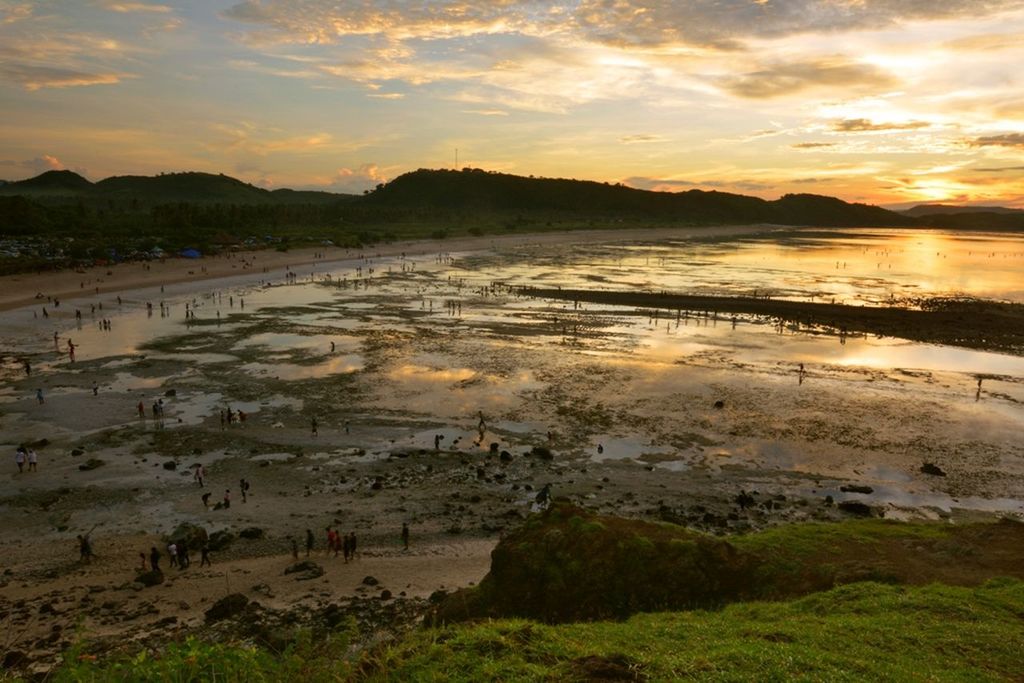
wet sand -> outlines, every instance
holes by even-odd
[[[970,372],[845,364],[831,360],[824,342],[812,335],[745,322],[732,338],[728,321],[688,320],[677,327],[626,306],[577,311],[564,301],[528,300],[489,285],[490,267],[474,268],[471,257],[447,263],[430,244],[416,263],[373,255],[374,278],[307,282],[253,287],[266,273],[176,287],[170,316],[147,318],[141,294],[128,292],[123,307],[109,306],[114,332],[100,332],[91,320],[78,330],[66,310],[46,325],[23,310],[4,313],[0,448],[12,455],[16,444],[39,441],[40,472],[19,474],[10,462],[0,476],[0,616],[14,644],[46,666],[73,637],[74,624],[114,642],[155,642],[184,630],[203,630],[203,611],[217,598],[238,590],[270,610],[299,609],[314,615],[331,605],[380,606],[383,587],[400,600],[421,600],[435,590],[465,586],[484,576],[493,544],[528,515],[541,486],[597,512],[671,521],[713,533],[740,533],[774,524],[848,518],[843,502],[861,503],[877,516],[959,520],[1024,515],[1024,452],[1019,439],[1024,397],[1017,373],[990,376],[977,396]],[[237,540],[213,556],[214,568],[170,572],[168,585],[143,589],[133,583],[139,553],[166,543],[167,534],[184,521],[214,532],[259,529],[263,538]],[[321,553],[313,558],[327,571],[319,580],[297,581],[282,572],[290,563],[290,541],[313,529],[320,549],[327,525],[358,533],[364,555],[352,566]],[[48,337],[57,323],[83,345],[75,364]],[[79,566],[75,536],[92,527],[98,562]],[[204,490],[217,502],[229,487],[234,501],[228,510],[206,510],[199,499]],[[228,406],[247,412],[246,422],[221,425],[218,412]],[[770,355],[779,346],[808,361],[803,377],[788,356]],[[398,532],[405,521],[413,532],[412,550],[401,551]],[[500,252],[495,259],[532,262],[530,252]],[[523,236],[512,246],[579,237]],[[186,326],[182,309],[198,301],[199,318]],[[205,490],[191,477],[197,463],[209,472]],[[239,479],[252,482],[251,499],[240,503]],[[166,416],[153,420],[149,406],[162,398]],[[27,378],[16,360],[31,357],[35,370]],[[939,464],[946,476],[920,472],[925,462]],[[231,294],[248,298],[246,310],[228,304]],[[755,504],[741,509],[735,499],[744,490]],[[372,589],[360,583],[367,574],[381,581]],[[45,404],[35,403],[35,388],[45,387]],[[80,469],[92,457],[103,461],[96,469]],[[851,485],[870,488],[872,493],[841,490]],[[487,416],[482,435],[477,411]],[[135,416],[141,400],[147,417]]]

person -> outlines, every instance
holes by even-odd
[[[313,532],[307,528],[306,533],[306,557],[309,557],[312,550],[313,550],[315,541]]]
[[[204,487],[205,469],[202,465],[195,466],[194,479],[200,487]]]
[[[225,417],[225,413],[223,409],[221,409],[220,412],[220,423],[221,429],[224,429],[226,420]]]
[[[230,508],[231,497],[230,490],[226,488],[223,500],[223,508],[225,509]]]
[[[160,572],[159,562],[161,555],[155,546],[151,547],[151,551],[149,557],[150,563],[150,567],[151,571],[156,572]]]
[[[145,419],[145,407],[143,401],[140,400],[137,406],[138,415],[140,419]]]
[[[405,551],[409,549],[409,529],[407,523],[403,522],[401,536]]]
[[[344,559],[346,563],[350,560],[351,556],[351,541],[348,535],[345,535],[343,539],[343,553]]]
[[[27,453],[24,447],[19,446],[16,451],[15,462],[18,468],[19,473],[22,473],[24,470],[24,466],[27,459]]]
[[[179,569],[187,569],[190,565],[190,560],[187,542],[183,541],[179,541],[177,544]]]
[[[33,472],[37,471],[38,459],[38,455],[34,449],[30,448],[27,452],[28,466],[29,471]]]
[[[36,397],[37,401],[40,405],[44,404],[44,397],[42,388],[37,388]]]
[[[85,563],[90,563],[94,555],[93,554],[92,548],[89,536],[91,531],[83,535],[78,535],[77,538],[79,543],[80,555],[80,560]]]
[[[349,537],[350,547],[350,551],[351,559],[354,561],[356,555],[357,541],[356,536],[354,532],[350,532]]]
[[[314,416],[311,420],[311,428],[313,437],[318,435],[318,422]]]
[[[247,502],[247,491],[249,487],[248,482],[243,478],[241,478],[239,484],[242,497],[243,504]]]
[[[293,536],[291,539],[291,547],[293,560],[298,561],[299,557],[299,548],[297,540]]]
[[[139,552],[140,561],[140,565],[139,569],[143,572],[147,570],[147,561],[146,556],[144,552]]]
[[[435,451],[439,450],[440,440],[441,442],[442,436],[439,434],[435,434],[434,439],[434,447]]]
[[[75,346],[69,338],[68,343],[68,349],[69,357],[71,362],[75,362]]]
[[[207,492],[202,495],[202,501],[204,506],[208,511],[209,507],[209,500],[211,496],[211,492]]]
[[[204,542],[201,548],[201,562],[200,566],[211,566],[209,555],[209,548],[208,544]]]
[[[178,566],[178,560],[177,547],[176,543],[172,540],[167,546],[167,550],[169,557],[169,563],[170,567],[174,567]]]
[[[337,538],[336,533],[332,528],[326,526],[326,536],[327,540],[326,553],[329,554],[333,551],[337,554],[336,545]]]
[[[92,386],[92,392],[94,396],[98,396],[98,383],[95,381],[93,381]]]
[[[26,376],[31,376],[31,364],[29,360],[25,360],[24,363],[24,369]]]

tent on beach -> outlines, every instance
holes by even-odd
[[[201,258],[202,254],[198,250],[191,248],[187,248],[178,253],[179,255],[184,258],[194,259]]]

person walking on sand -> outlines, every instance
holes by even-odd
[[[204,542],[201,548],[201,560],[200,567],[207,566],[212,566],[210,560],[209,553],[210,549],[208,544]]]
[[[242,500],[243,504],[247,502],[247,492],[249,488],[249,483],[243,478],[241,478],[239,484],[240,489],[242,496]]]
[[[68,343],[68,349],[69,357],[71,362],[75,362],[75,346],[69,338]]]
[[[38,463],[38,456],[35,450],[30,447],[27,452],[28,470],[31,472],[36,472]]]
[[[78,535],[77,539],[79,543],[80,557],[80,561],[84,563],[91,563],[92,558],[94,557],[90,539],[89,536],[91,531],[83,535]]]
[[[209,500],[211,496],[211,492],[207,492],[202,495],[202,501],[204,506],[208,511],[210,506],[209,504]]]
[[[139,570],[143,572],[147,571],[147,561],[146,556],[144,552],[140,552],[139,555],[140,561],[140,565]]]
[[[407,523],[403,522],[402,526],[401,535],[402,543],[403,541],[404,550],[409,550],[409,529]]]
[[[177,547],[176,543],[172,540],[167,546],[167,550],[169,557],[169,566],[174,567],[178,566],[178,558]]]
[[[150,566],[150,571],[159,573],[160,571],[159,563],[161,555],[155,546],[151,547],[151,551],[149,556]]]
[[[143,401],[140,400],[137,406],[138,418],[145,420],[145,407]]]
[[[313,436],[318,436],[318,424],[317,420],[314,416],[311,420],[311,430]]]
[[[19,473],[24,472],[24,466],[26,462],[27,458],[27,453],[24,447],[19,446],[16,451],[15,460]]]
[[[354,562],[356,555],[357,544],[357,540],[356,536],[354,532],[350,532],[349,536],[348,536],[350,544],[350,552],[351,558]]]
[[[42,388],[37,388],[36,395],[37,403],[40,405],[44,404],[44,397]]]
[[[336,532],[330,527],[326,527],[326,543],[327,543],[325,552],[328,556],[333,550],[336,555]]]
[[[230,490],[226,488],[224,495],[222,508],[226,509],[230,508],[231,498]]]
[[[92,390],[93,396],[97,396],[98,394],[98,385],[97,381],[93,381],[92,386]]]
[[[313,532],[307,528],[306,531],[305,548],[306,546],[306,557],[309,557],[311,552],[314,547],[315,540]]]
[[[290,540],[291,544],[292,557],[294,561],[298,561],[299,557],[299,546],[297,541],[293,536]]]

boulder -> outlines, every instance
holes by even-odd
[[[233,617],[242,612],[249,605],[249,599],[244,595],[240,593],[233,593],[218,600],[206,611],[205,616],[206,623],[210,623]]]
[[[221,530],[213,533],[209,536],[208,543],[208,547],[213,551],[219,551],[228,547],[235,539],[235,535],[229,531],[225,530]]]
[[[543,460],[553,460],[553,454],[550,449],[544,446],[534,446],[530,452],[530,454],[539,458]]]
[[[156,571],[148,571],[140,573],[136,576],[135,581],[140,584],[146,587],[152,587],[163,583],[165,578],[163,573],[158,570]]]
[[[176,397],[176,389],[169,389],[165,391],[164,396],[169,398],[172,397]]]
[[[171,460],[163,463],[163,469],[172,471],[176,470],[178,465],[176,461]]]
[[[713,406],[714,408],[719,410],[724,409],[726,403],[722,400],[718,400],[714,402]]]
[[[863,485],[844,485],[840,487],[840,491],[845,492],[867,494],[873,493],[873,488],[869,486]]]
[[[363,585],[371,586],[375,586],[379,585],[379,580],[372,576],[366,576],[362,581]]]
[[[239,532],[239,536],[246,539],[255,540],[264,538],[265,534],[263,529],[256,527],[250,527],[243,529]]]
[[[89,458],[86,462],[79,465],[78,468],[81,471],[88,471],[96,469],[106,464],[105,461],[98,458]]]
[[[499,457],[502,462],[511,462],[513,459],[512,454],[506,450],[501,450]]]
[[[380,595],[380,600],[390,600],[393,596],[391,591],[387,589],[383,589]]]
[[[292,574],[297,574],[296,580],[310,580],[318,578],[324,574],[324,569],[318,564],[310,560],[306,560],[294,564],[285,569],[284,573],[287,575]]]
[[[920,467],[920,472],[926,474],[943,477],[946,476],[946,472],[936,465],[932,463],[925,463]]]
[[[873,515],[871,506],[858,501],[842,501],[837,506],[838,509],[852,515],[864,517],[870,517]]]
[[[207,531],[202,527],[198,525],[186,522],[178,525],[165,540],[177,542],[184,542],[189,549],[196,550],[201,548],[203,544],[208,542],[209,538]]]

